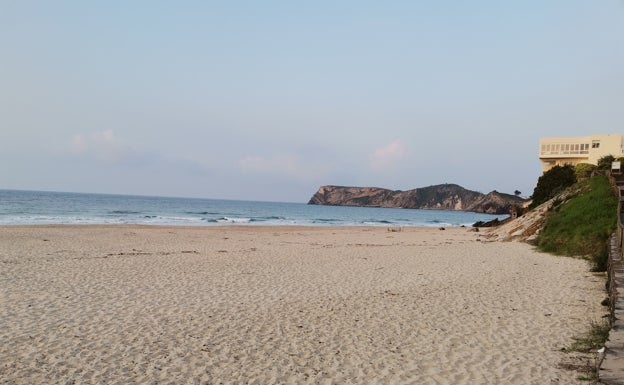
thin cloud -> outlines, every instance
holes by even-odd
[[[112,129],[102,131],[75,134],[70,143],[70,153],[75,156],[92,159],[103,163],[112,164],[116,164],[125,160],[131,155],[132,151],[129,147],[124,145],[118,141]]]
[[[399,162],[404,159],[407,153],[407,148],[403,142],[397,140],[385,146],[378,148],[370,155],[369,160],[371,168],[377,171],[384,170],[392,167]]]
[[[298,156],[289,154],[277,155],[271,157],[249,156],[240,159],[238,163],[240,168],[244,171],[253,173],[277,176],[284,176],[304,181],[317,180],[321,178],[325,173],[324,168],[319,166],[306,165],[300,160]]]
[[[119,140],[111,129],[103,131],[76,134],[70,141],[69,152],[72,157],[79,158],[83,160],[105,166],[121,166],[133,169],[146,169],[155,168],[177,173],[184,173],[194,175],[203,175],[211,171],[201,163],[187,158],[173,157],[163,153],[138,149]]]

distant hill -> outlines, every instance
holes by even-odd
[[[319,188],[307,204],[318,205],[351,206],[395,208],[428,209],[467,211],[494,214],[509,214],[512,206],[521,206],[527,203],[526,199],[513,195],[500,193],[495,191],[485,194],[479,192],[468,190],[456,184],[443,184],[403,191],[372,187],[352,187],[327,185]]]

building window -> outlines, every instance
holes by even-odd
[[[592,142],[592,148],[599,148],[600,146],[600,141],[596,140],[595,140],[593,141]]]

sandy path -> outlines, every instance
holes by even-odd
[[[389,232],[384,228],[330,228],[264,227],[198,228],[115,226],[54,226],[46,227],[0,227],[0,384],[62,383],[149,384],[575,384],[579,374],[557,367],[568,356],[560,351],[606,311],[599,304],[604,297],[604,278],[592,275],[583,261],[538,253],[523,243],[487,243],[477,241],[477,234],[464,229],[405,229],[401,232]]]

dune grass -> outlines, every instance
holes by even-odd
[[[617,200],[612,191],[608,179],[602,175],[581,182],[571,188],[578,188],[579,194],[554,209],[538,237],[538,250],[559,255],[580,256],[587,258],[593,263],[592,271],[605,271],[607,266],[608,252],[608,239],[615,229],[617,222]]]
[[[600,322],[595,321],[591,322],[589,330],[582,336],[574,338],[574,342],[567,348],[564,350],[569,352],[573,351],[586,353],[594,351],[604,346],[604,345],[608,339],[611,327],[609,322],[605,320],[598,321]]]

